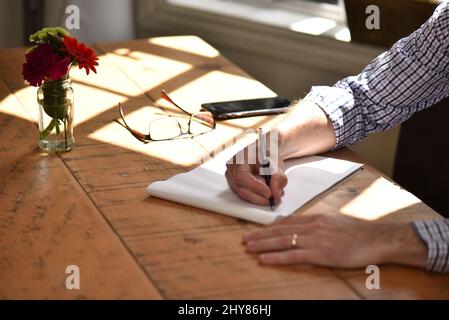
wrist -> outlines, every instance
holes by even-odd
[[[285,135],[280,128],[274,128],[269,132],[270,138],[270,140],[275,138],[275,142],[277,149],[278,150],[275,150],[276,155],[271,154],[272,150],[270,148],[270,155],[275,157],[281,161],[285,160],[285,139],[286,139]]]
[[[392,263],[425,268],[427,261],[427,247],[421,240],[410,223],[394,223],[387,227],[389,236],[389,240],[385,242],[386,246],[384,247],[383,260],[387,263]]]
[[[280,158],[285,159],[301,157],[309,155],[318,154],[327,151],[336,145],[336,140],[335,131],[332,124],[323,110],[314,102],[305,100],[301,100],[293,103],[283,119],[275,128],[278,134],[279,147],[280,151]]]

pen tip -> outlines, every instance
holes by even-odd
[[[274,211],[274,209],[275,203],[273,198],[272,197],[269,199],[269,203],[272,211]]]

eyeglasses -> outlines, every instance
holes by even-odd
[[[148,134],[145,134],[129,127],[125,120],[125,118],[121,104],[119,102],[119,110],[120,116],[123,122],[122,126],[123,126],[137,139],[145,143],[149,141],[156,141],[171,140],[183,136],[187,136],[191,137],[200,135],[211,131],[215,129],[216,123],[213,117],[212,113],[206,111],[192,114],[181,107],[172,100],[163,89],[160,94],[162,98],[185,113],[187,115],[178,115],[176,116],[164,114],[162,118],[155,119],[150,122]]]

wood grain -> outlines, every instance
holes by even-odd
[[[230,76],[221,75],[216,82],[210,81],[211,85],[207,85],[202,79],[214,79],[203,72],[205,68],[195,71],[198,66],[209,64],[210,58],[199,60],[197,55],[188,56],[177,44],[182,37],[162,38],[163,45],[157,40],[159,46],[151,46],[150,41],[137,41],[129,45],[128,56],[138,55],[141,64],[155,66],[150,69],[139,70],[131,67],[132,63],[115,54],[127,45],[122,43],[102,44],[96,46],[111,56],[123,72],[160,105],[166,109],[170,107],[158,98],[158,93],[161,88],[167,89],[175,100],[181,105],[191,107],[190,111],[198,111],[202,102],[246,98],[261,95],[269,96],[274,94],[243,72],[237,73],[234,68]],[[135,234],[128,224],[130,215],[126,214],[126,223],[120,214],[114,213],[113,217],[119,217],[121,223],[112,223],[119,229],[124,228],[123,237],[146,257],[150,255],[151,262],[144,262],[150,273],[159,279],[159,273],[154,261],[154,254],[146,248],[156,241],[161,243],[152,249],[157,250],[164,246],[164,241],[175,242],[184,249],[180,252],[172,251],[163,256],[165,264],[172,263],[169,257],[181,255],[190,257],[187,264],[180,264],[179,270],[168,273],[165,277],[180,273],[186,273],[189,279],[197,279],[196,273],[190,269],[199,268],[191,257],[196,255],[201,257],[208,256],[207,248],[200,247],[195,250],[206,238],[198,236],[196,230],[189,232],[198,243],[196,246],[185,247],[185,240],[180,242],[178,232],[185,232],[196,223],[203,222],[197,215],[205,212],[200,210],[177,205],[161,200],[147,198],[148,210],[154,207],[153,219],[157,219],[158,225],[141,226],[141,231]],[[325,212],[339,211],[357,198],[358,206],[367,207],[372,206],[372,201],[382,202],[382,196],[377,189],[370,193],[369,187],[383,176],[380,172],[369,166],[365,170],[309,206],[308,210],[302,210],[306,214],[318,211]],[[246,129],[260,126],[271,127],[280,118],[257,117],[220,122],[213,133],[195,139],[209,152],[213,152],[222,145],[237,137],[243,136]],[[402,219],[419,219],[439,217],[436,213],[420,202],[408,207],[408,201],[414,201],[413,197],[406,196],[400,199],[389,199],[388,205],[370,213],[370,218],[365,213],[365,218]],[[354,271],[347,272],[335,270],[337,277],[353,288],[359,297],[372,297],[367,292],[359,289],[364,285],[366,277],[364,270],[356,271],[359,277],[354,277]],[[189,64],[192,68],[188,73],[177,68],[170,69],[170,76],[167,70],[160,70],[157,65],[159,56]],[[242,233],[254,226],[248,225],[235,230],[225,229],[224,234],[220,234],[220,239],[225,242],[233,241],[237,243]],[[241,90],[231,78],[237,75],[248,82],[250,89],[245,91],[245,96],[240,96]],[[391,292],[387,283],[382,290],[377,292],[377,296],[396,297],[401,298],[402,294]],[[345,150],[329,154],[333,156],[360,161],[357,156]],[[191,284],[189,289],[202,290],[204,297],[215,297],[214,288],[198,287]],[[210,73],[225,72],[229,67],[226,61],[226,65],[211,68]],[[225,246],[219,245],[214,251],[225,257],[229,254]],[[165,79],[170,77],[176,81],[166,81],[162,85],[157,82],[149,83],[147,79]],[[221,220],[228,221],[226,217],[215,217],[220,233],[223,227]],[[222,270],[213,272],[201,267],[201,274],[221,274]],[[218,297],[249,297],[228,292]],[[239,283],[227,279],[223,283],[229,284],[237,290]],[[202,229],[208,230],[216,228],[214,224],[199,225]],[[174,294],[170,291],[164,291],[165,295],[178,297],[183,291]],[[185,221],[185,216],[192,211],[195,216],[191,220]],[[390,268],[384,273],[397,274],[397,268]],[[291,298],[300,296],[286,288]],[[125,208],[133,208],[135,204],[126,201]],[[155,229],[159,240],[152,239],[151,234]],[[423,274],[431,283],[434,275]],[[176,214],[178,208],[185,208],[181,215]],[[156,207],[161,211],[164,205],[162,215],[156,214]],[[136,220],[140,220],[145,213],[141,212]],[[315,286],[320,295],[325,291]],[[363,211],[353,215],[364,217]],[[169,218],[167,214],[176,215],[174,219]],[[173,49],[177,47],[182,53],[168,49]],[[168,237],[167,230],[175,234]],[[251,283],[258,283],[250,276]],[[359,196],[367,189],[363,197]],[[242,252],[241,246],[236,252]],[[407,194],[402,189],[400,194]],[[167,222],[166,230],[162,227]],[[110,210],[118,209],[113,206]]]
[[[283,299],[448,298],[449,279],[410,268],[387,266],[381,268],[381,290],[365,290],[365,270],[338,270],[305,266],[269,267],[259,265],[255,257],[247,253],[241,243],[242,234],[259,226],[225,216],[147,196],[145,189],[149,182],[167,178],[193,167],[227,143],[249,137],[247,130],[262,126],[268,130],[283,117],[258,117],[220,122],[214,132],[196,138],[143,144],[137,141],[113,120],[117,118],[117,102],[123,102],[129,123],[143,131],[157,114],[175,114],[179,112],[159,99],[160,89],[165,88],[177,102],[191,111],[198,111],[202,102],[248,98],[275,95],[272,91],[240,69],[199,38],[191,36],[182,36],[99,44],[95,46],[101,55],[99,74],[87,77],[77,70],[73,74],[76,101],[75,110],[77,146],[74,150],[56,157],[44,157],[35,150],[30,121],[33,117],[35,91],[24,85],[19,74],[23,49],[0,50],[0,76],[14,96],[28,113],[5,113],[2,127],[11,126],[1,132],[0,136],[5,143],[0,154],[5,181],[20,177],[7,192],[8,198],[2,197],[1,204],[10,207],[19,191],[33,187],[29,201],[50,210],[54,229],[66,222],[57,211],[69,210],[69,204],[76,209],[74,227],[63,242],[66,248],[52,242],[40,242],[39,250],[55,252],[50,262],[63,255],[76,257],[85,263],[91,275],[110,279],[108,290],[95,287],[87,297],[101,296],[127,298],[138,296],[157,297],[150,285],[152,280],[162,298],[227,299]],[[410,194],[382,176],[380,172],[368,165],[365,169],[297,212],[302,215],[323,212],[348,214],[367,219],[428,219],[440,216]],[[28,243],[2,254],[2,271],[11,265],[17,270],[19,265],[38,277],[41,266],[33,262],[40,254],[26,258],[32,244]],[[31,297],[39,295],[33,288],[4,274],[0,280],[2,293],[7,297]],[[105,249],[114,251],[114,260],[107,264],[112,270],[106,274],[98,268],[108,260],[97,258]],[[69,297],[66,292],[50,289],[46,276],[41,279],[45,295],[52,297]],[[345,149],[327,154],[334,157],[362,161],[355,154]],[[20,233],[11,231],[1,244],[6,247],[25,238]],[[36,237],[45,237],[55,231],[50,227],[33,231]],[[91,225],[95,238],[83,238],[84,225]],[[27,145],[21,156],[11,134]],[[23,217],[22,229],[31,223]],[[16,167],[21,168],[21,174],[9,171]],[[19,156],[27,161],[15,165]],[[4,97],[11,97],[11,93],[4,88]],[[48,174],[41,178],[42,166]],[[392,193],[388,196],[381,191],[387,189]],[[10,110],[2,100],[1,108]],[[7,274],[17,276],[12,270]],[[10,215],[5,214],[7,224]],[[76,244],[68,245],[76,239]]]
[[[111,299],[137,298],[158,299],[159,294],[142,270],[81,188],[79,184],[58,156],[42,154],[36,147],[38,132],[19,102],[11,93],[4,83],[0,81],[0,180],[0,284],[3,298],[12,299]],[[66,270],[67,265],[77,265],[80,270],[80,290],[68,290],[65,285],[67,275]]]

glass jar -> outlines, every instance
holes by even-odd
[[[61,80],[55,81],[45,81],[38,90],[37,95],[37,100],[39,104],[39,127],[40,135],[38,144],[41,149],[47,152],[59,152],[68,151],[73,148],[75,141],[73,135],[74,121],[73,123],[74,107],[74,94],[71,85],[71,78],[68,77]]]

